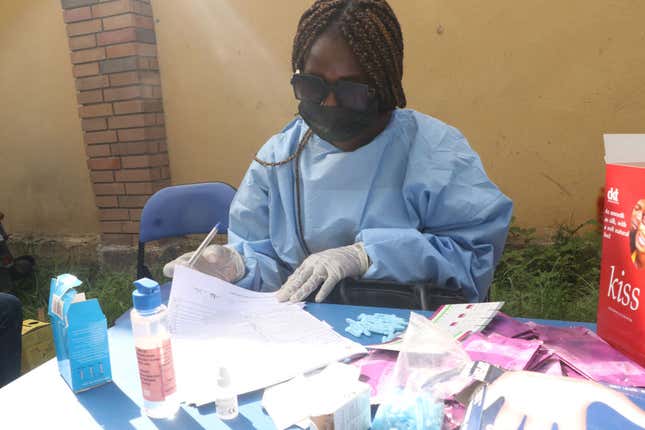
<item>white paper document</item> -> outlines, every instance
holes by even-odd
[[[203,404],[214,400],[217,393],[216,377],[219,366],[226,366],[230,373],[233,389],[237,395],[267,387],[350,356],[366,352],[365,348],[335,332],[328,324],[317,319],[302,309],[302,305],[277,302],[274,293],[261,293],[247,290],[183,266],[177,266],[174,273],[169,305],[169,324],[172,335],[175,366],[181,399],[189,403]]]

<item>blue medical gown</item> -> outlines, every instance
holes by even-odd
[[[344,152],[314,134],[300,156],[300,201],[305,243],[312,253],[359,242],[363,243],[371,264],[362,278],[403,282],[428,281],[447,288],[462,288],[467,300],[476,301],[485,298],[504,245],[512,212],[512,203],[488,178],[478,157],[458,130],[436,119],[412,110],[395,110],[387,127],[370,143],[352,152]],[[246,274],[237,285],[254,290],[269,291],[277,290],[306,257],[298,229],[295,187],[295,161],[277,167],[265,167],[254,161],[249,168],[231,205],[229,227],[229,244],[245,258]],[[270,162],[283,160],[293,154],[308,127],[299,116],[265,144],[257,154],[260,159]]]

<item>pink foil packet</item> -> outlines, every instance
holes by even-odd
[[[640,366],[616,350],[591,331],[582,327],[565,328],[546,326],[529,322],[527,325],[531,326],[540,339],[544,342],[544,348],[556,354],[562,362],[564,373],[567,374],[571,370],[591,380],[624,386],[645,387],[645,370]]]
[[[539,367],[546,361],[551,359],[555,359],[559,361],[559,357],[554,356],[552,352],[542,346],[536,353],[532,359],[525,368],[525,370],[532,370]]]
[[[492,333],[487,336],[480,333],[473,333],[469,337],[462,341],[462,345],[470,357],[474,361],[483,361],[508,370],[523,370],[531,360],[541,346],[542,342],[538,340],[531,340],[515,339],[497,334],[498,333]]]
[[[442,426],[442,430],[458,430],[461,426],[463,422],[465,417],[466,407],[457,401],[453,399],[449,399],[444,401],[444,421]]]
[[[492,320],[487,327],[482,330],[482,333],[486,335],[494,333],[511,338],[522,337],[526,338],[535,337],[531,327],[526,324],[515,319],[507,315],[500,311]]]
[[[367,383],[371,388],[371,403],[376,404],[380,402],[382,394],[385,388],[385,384],[393,370],[397,360],[398,352],[383,350],[371,350],[368,355],[351,364],[360,368],[360,381]]]
[[[548,358],[529,370],[531,370],[540,373],[553,375],[560,376],[564,376],[564,374],[560,360],[556,358]]]
[[[563,375],[569,377],[577,379],[585,379],[587,380],[592,379],[584,375],[574,368],[568,365],[566,362],[560,361],[561,370]]]

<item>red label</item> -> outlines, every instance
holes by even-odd
[[[136,352],[143,395],[144,399],[150,401],[163,401],[169,395],[173,394],[176,390],[176,384],[172,356],[172,351],[170,339],[166,339],[163,343],[161,348],[154,348],[148,349],[136,348]]]
[[[645,168],[615,165],[606,165],[606,182],[603,215],[603,239],[597,326],[598,334],[613,346],[643,366],[645,366],[645,304],[645,296],[642,292],[645,287],[645,212]]]

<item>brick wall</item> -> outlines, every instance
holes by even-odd
[[[153,13],[149,0],[61,0],[71,54],[72,71],[76,82],[77,96],[89,170],[100,218],[102,244],[108,245],[133,245],[137,243],[138,223],[142,209],[148,197],[159,189],[169,185],[170,178]]]

